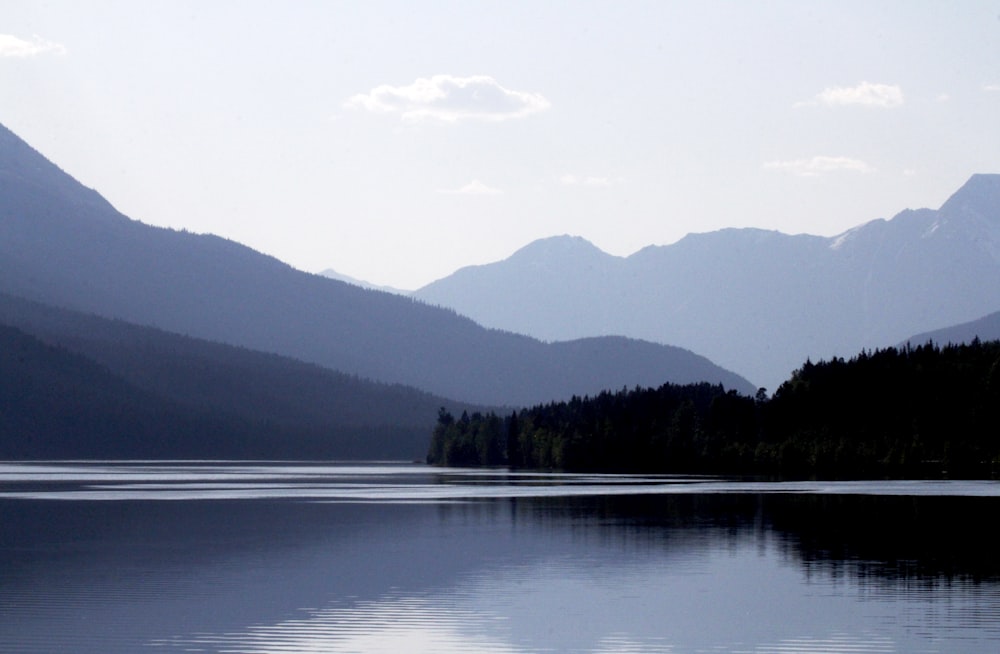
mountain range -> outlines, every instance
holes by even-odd
[[[50,306],[295,359],[368,380],[409,386],[457,402],[496,406],[525,405],[626,386],[709,381],[749,394],[755,388],[746,380],[685,349],[623,337],[582,338],[562,343],[547,343],[528,337],[483,327],[457,313],[393,294],[366,289],[297,270],[278,260],[221,237],[153,227],[123,216],[94,190],[87,189],[8,130],[0,126],[0,293]]]
[[[938,209],[904,210],[890,220],[876,219],[836,236],[791,235],[757,229],[730,229],[689,235],[672,245],[647,247],[626,258],[609,255],[580,237],[560,236],[535,241],[501,262],[464,268],[413,293],[414,298],[453,309],[484,325],[549,340],[616,334],[692,349],[764,386],[774,389],[804,360],[854,355],[862,349],[893,345],[919,333],[977,319],[1000,308],[1000,175],[974,175]]]
[[[82,432],[113,424],[100,436],[104,454],[218,456],[418,456],[439,405],[466,410],[529,405],[630,386],[709,381],[751,395],[757,387],[713,360],[775,389],[802,362],[903,342],[950,342],[1000,336],[1000,251],[1000,175],[975,175],[938,209],[905,210],[890,220],[874,220],[832,238],[752,229],[730,229],[688,236],[673,245],[648,247],[628,257],[611,256],[579,237],[561,236],[535,241],[502,262],[467,268],[406,296],[305,272],[224,238],[148,226],[122,215],[95,191],[84,187],[0,125],[0,321],[4,366],[0,373],[0,433],[34,433],[34,450],[0,442],[0,456],[50,451],[55,433],[69,443]],[[171,432],[186,432],[187,441],[171,440]],[[17,397],[25,411],[10,411]]]

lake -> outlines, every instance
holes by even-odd
[[[1000,483],[992,481],[754,482],[712,477],[554,474],[431,468],[414,463],[62,462],[0,465],[0,650],[6,653],[343,652],[528,652],[971,653],[1000,651],[1000,557],[994,526],[1000,513]]]

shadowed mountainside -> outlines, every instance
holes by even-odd
[[[298,271],[275,259],[220,237],[152,227],[126,218],[94,191],[84,188],[5,128],[0,127],[0,292],[48,304],[294,358],[369,379],[412,386],[442,396],[480,404],[525,404],[626,386],[708,381],[749,393],[754,389],[749,382],[684,349],[621,339],[589,341],[575,345],[550,345],[528,337],[486,329],[455,313],[392,294],[373,291]],[[629,352],[631,367],[623,366],[622,352]]]
[[[169,402],[136,388],[93,361],[64,349],[48,345],[13,327],[0,324],[0,459],[95,458],[180,458],[208,456],[225,451],[238,458],[257,450],[253,433],[235,417],[209,414]]]
[[[404,386],[374,383],[300,361],[47,306],[0,294],[0,324],[6,328],[4,354],[20,353],[0,370],[7,389],[1,396],[5,422],[0,423],[0,457],[166,456],[172,458],[421,458],[438,407],[456,403]]]

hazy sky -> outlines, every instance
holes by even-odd
[[[646,245],[671,243],[691,232],[746,226],[829,235],[909,207],[938,206],[974,172],[1000,172],[1000,1],[876,2],[692,2],[420,2],[0,1],[0,121],[130,217],[152,224],[224,235],[313,273],[326,268],[381,284],[413,289],[466,265],[501,259],[536,238],[565,233],[581,235],[612,254],[629,254]]]

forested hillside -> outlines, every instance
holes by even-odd
[[[141,391],[92,361],[63,349],[47,345],[15,328],[0,324],[0,458],[7,459],[150,457],[166,457],[178,452],[200,455],[216,451],[218,447],[228,445],[235,453],[255,450],[251,430],[230,416],[211,416],[203,412],[194,412]]]
[[[44,305],[0,294],[0,322],[7,330],[3,346],[4,364],[0,373],[0,458],[164,457],[169,458],[418,458],[423,454],[436,407],[447,400],[404,386],[375,383],[284,357],[252,351]]]
[[[948,344],[967,343],[976,338],[983,340],[993,340],[1000,339],[1000,310],[975,320],[934,330],[913,336],[905,341],[914,344],[924,343],[931,341],[941,344]]]
[[[489,465],[576,470],[684,472],[769,472],[856,475],[979,471],[1000,464],[1000,342],[975,342],[965,345],[905,347],[864,352],[847,361],[841,358],[805,364],[770,398],[742,396],[716,385],[665,385],[655,389],[628,389],[537,406],[502,417],[492,413],[455,416],[441,409],[427,461],[448,465]]]

